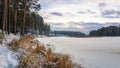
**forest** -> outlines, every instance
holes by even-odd
[[[10,33],[23,35],[24,34],[28,33],[35,34],[45,34],[47,35],[49,33],[50,29],[50,25],[46,23],[45,24],[43,18],[39,15],[38,11],[40,11],[41,7],[41,5],[37,2],[40,0],[0,0],[0,29],[1,29],[3,34],[10,34]]]
[[[65,36],[74,37],[78,37],[85,36],[85,34],[81,32],[73,31],[51,31],[50,34],[52,36]]]
[[[90,36],[120,36],[120,25],[119,27],[117,26],[110,26],[106,27],[103,27],[99,29],[90,31],[89,37]]]

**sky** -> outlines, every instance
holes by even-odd
[[[89,32],[89,31],[98,29],[99,28],[108,26],[113,25],[118,26],[120,23],[120,0],[40,0],[39,2],[41,5],[41,11],[40,9],[39,14],[43,17],[45,22],[51,25],[51,29],[53,30],[66,31],[78,31],[88,34]]]

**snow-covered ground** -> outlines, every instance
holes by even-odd
[[[46,44],[50,44],[54,46],[55,47],[55,51],[57,52],[66,53],[70,54],[74,56],[74,60],[75,60],[80,63],[86,68],[120,68],[120,37],[106,37],[90,38],[77,38],[61,37],[50,37],[46,38],[37,38],[41,41]]]
[[[7,43],[8,43],[14,39],[17,39],[19,37],[12,34],[9,35],[5,35],[5,40],[4,38],[3,43],[0,43],[0,68],[16,68],[18,65],[19,60],[18,59],[17,53],[14,52],[9,49],[8,50]]]
[[[7,48],[7,46],[3,44],[0,44],[0,68],[16,68],[16,67],[18,64],[18,59],[16,54]]]

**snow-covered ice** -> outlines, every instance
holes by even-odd
[[[55,48],[55,50],[56,52],[67,53],[74,56],[74,60],[77,62],[81,63],[85,68],[120,68],[120,37],[102,37],[86,38],[77,38],[61,37],[49,37],[47,38],[38,38],[40,41],[46,44],[50,44],[54,46]]]

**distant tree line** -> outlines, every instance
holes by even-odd
[[[81,32],[69,31],[52,31],[48,33],[50,33],[49,36],[63,36],[76,37],[89,37],[93,36],[97,37],[104,36],[120,36],[120,25],[119,27],[117,26],[109,26],[107,27],[103,27],[99,29],[90,31],[89,34],[90,35],[87,35]],[[48,34],[47,32],[46,34]]]
[[[65,36],[74,37],[78,37],[85,36],[85,34],[81,32],[69,31],[53,31],[49,34],[52,36]]]
[[[103,27],[97,30],[90,31],[89,37],[90,36],[120,36],[120,27],[116,26],[109,26],[107,27]]]
[[[34,33],[37,34],[35,33],[43,34],[48,33],[50,30],[50,25],[44,23],[43,19],[38,13],[38,12],[41,8],[40,4],[37,2],[40,0],[0,0],[0,28],[2,31],[2,33],[8,33],[8,34],[12,33],[17,34],[17,33],[24,34],[30,32],[30,33]]]

